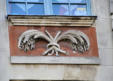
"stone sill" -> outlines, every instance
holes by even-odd
[[[97,57],[61,57],[47,56],[11,56],[11,63],[19,63],[32,64],[32,63],[35,64],[100,64],[100,59]]]
[[[34,16],[28,15],[20,15],[22,16],[18,15],[8,15],[8,21],[13,25],[17,25],[32,26],[77,26],[90,27],[94,24],[97,17],[98,16],[38,16],[32,15]]]

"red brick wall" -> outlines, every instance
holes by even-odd
[[[67,57],[71,56],[75,57],[76,56],[91,56],[91,57],[93,56],[98,57],[98,50],[96,36],[96,31],[94,27],[89,27],[91,28],[87,27],[88,28],[80,27],[36,27],[28,26],[30,27],[24,26],[10,26],[9,29],[10,46],[10,55],[13,56],[42,56],[42,54],[46,49],[47,42],[43,40],[37,42],[36,44],[36,48],[34,50],[25,52],[22,50],[21,50],[17,47],[18,43],[18,38],[21,34],[27,30],[32,29],[41,30],[39,31],[45,32],[43,31],[48,30],[49,33],[53,36],[55,36],[58,31],[62,31],[63,32],[69,30],[77,30],[81,31],[86,34],[89,38],[90,42],[90,49],[82,54],[78,53],[74,54],[76,53],[73,53],[71,46],[68,42],[62,42],[60,43],[61,49],[65,50],[65,51],[69,52],[69,55]],[[59,55],[61,56],[65,56],[67,55],[61,54]]]

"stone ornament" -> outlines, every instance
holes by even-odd
[[[86,50],[87,52],[90,46],[90,44],[88,36],[82,32],[77,30],[69,30],[65,32],[61,33],[63,32],[60,31],[59,30],[54,38],[46,29],[45,32],[42,32],[38,30],[30,29],[32,30],[28,30],[21,34],[18,40],[18,48],[27,52],[27,51],[32,50],[36,47],[35,46],[36,40],[41,39],[43,39],[47,41],[48,42],[47,46],[47,50],[41,55],[52,55],[56,54],[54,55],[59,56],[59,52],[60,53],[67,55],[70,54],[60,48],[59,42],[62,41],[66,42],[66,40],[69,40],[71,43],[72,48],[73,52],[74,53],[79,52],[77,53],[83,54]]]

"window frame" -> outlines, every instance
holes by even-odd
[[[44,4],[44,15],[55,15],[53,13],[52,5],[53,3],[52,3],[52,0],[44,0],[44,3],[41,3]],[[91,13],[91,0],[86,0],[86,12],[87,12],[87,15],[86,16],[92,16],[92,13]],[[10,0],[7,0],[7,13],[8,13],[8,15],[14,15],[14,14],[10,13],[10,9],[9,9],[9,6],[10,4],[9,3],[10,3]],[[63,15],[63,16],[76,16],[76,15],[71,15],[69,14],[69,15]],[[26,14],[25,15],[30,15],[28,14],[28,10],[26,9]],[[30,3],[37,3],[37,4],[41,4],[37,2],[30,2]],[[74,3],[74,4],[81,4],[81,3]],[[77,15],[77,16],[83,16],[83,15]],[[15,1],[16,3],[18,3],[18,1]],[[24,2],[20,2],[20,3],[24,3]],[[27,1],[25,1],[27,3]],[[70,4],[69,2],[68,4]],[[72,2],[71,4],[73,4]],[[70,13],[70,11],[69,12]],[[19,14],[19,15],[21,15]],[[65,3],[64,3],[65,4]],[[82,3],[83,4],[83,3]],[[25,5],[26,5],[26,4]],[[42,14],[43,15],[43,14]],[[61,15],[60,16],[61,16]]]

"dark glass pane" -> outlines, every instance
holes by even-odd
[[[10,3],[9,10],[10,10],[10,14],[19,15],[25,15],[25,4],[21,3]]]
[[[69,0],[52,0],[53,3],[69,3]]]
[[[53,14],[56,15],[69,15],[69,12],[68,5],[62,4],[53,4]]]
[[[42,4],[28,4],[27,6],[29,16],[30,15],[44,15],[44,5]]]
[[[70,0],[71,3],[85,3],[87,1],[85,0]]]
[[[70,8],[71,14],[72,15],[87,15],[86,6],[87,5],[71,5],[71,10]]]
[[[27,2],[39,2],[43,3],[45,1],[41,0],[27,0]]]

